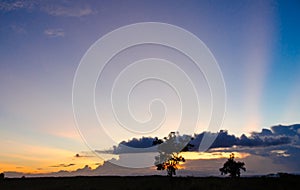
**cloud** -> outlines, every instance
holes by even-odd
[[[26,1],[18,0],[16,1],[0,1],[0,10],[7,11],[12,11],[20,9],[31,9],[33,8],[35,3],[32,1]]]
[[[44,0],[14,0],[12,1],[0,1],[0,10],[8,12],[11,11],[19,10],[21,9],[26,10],[29,12],[39,11],[45,13],[49,15],[56,16],[78,17],[88,16],[89,15],[95,14],[98,12],[95,10],[88,4],[84,1],[62,1],[54,0],[50,1]]]
[[[262,164],[257,163],[255,163],[259,161],[252,160],[248,165],[253,169],[251,170],[260,171],[259,166],[260,164],[260,167],[266,167],[272,165],[276,165],[278,166],[273,168],[274,172],[300,173],[299,156],[300,158],[300,148],[298,145],[290,144],[287,144],[283,145],[267,146],[255,147],[239,147],[219,148],[215,150],[213,148],[212,151],[235,152],[233,151],[240,152],[245,152],[250,154],[251,156],[249,157],[259,157],[262,159],[269,160],[269,163],[260,163]],[[245,162],[247,163],[246,159]]]
[[[272,126],[271,128],[274,134],[277,135],[284,135],[291,136],[300,135],[299,132],[300,128],[300,124],[296,124],[294,125],[285,126],[283,125]]]
[[[265,147],[237,147],[223,148],[222,151],[229,152],[240,152],[242,156],[246,152],[252,152],[244,157],[237,157],[236,159],[246,163],[247,172],[242,175],[261,175],[280,172],[295,173],[299,173],[300,170],[298,160],[300,154],[299,148],[296,149],[290,145],[277,145],[279,146]],[[19,177],[23,176],[30,177],[42,177],[51,176],[55,177],[59,176],[63,177],[64,176],[128,176],[161,175],[166,175],[166,171],[157,171],[155,167],[134,168],[124,167],[113,164],[113,162],[120,163],[124,162],[124,159],[127,160],[129,155],[123,154],[119,156],[119,160],[113,159],[105,162],[94,169],[87,165],[74,171],[61,170],[57,172],[32,174],[16,172],[5,172],[6,177]],[[211,149],[209,153],[212,156],[217,156],[213,159],[188,159],[181,167],[183,168],[176,172],[178,176],[220,176],[219,169],[227,159],[223,156],[219,157],[215,154],[219,154],[220,148],[218,149]],[[290,154],[289,158],[284,156],[283,157],[281,149],[283,149],[286,154]],[[135,156],[135,154],[131,154],[131,156]]]
[[[80,154],[78,153],[73,156],[76,158],[83,158],[94,157],[96,156],[88,152],[83,152]]]
[[[89,165],[86,165],[82,168],[80,168],[74,171],[71,171],[61,170],[57,172],[47,173],[37,173],[35,174],[18,172],[8,171],[10,172],[5,172],[5,176],[10,178],[15,177],[20,177],[24,176],[29,177],[54,177],[75,176],[117,176],[115,175],[122,176],[128,176],[149,175],[159,175],[155,168],[129,168],[123,167],[113,164],[110,162],[104,162],[104,164],[100,166],[99,165],[96,169],[92,169]],[[162,172],[159,174],[166,175],[164,174],[166,173]]]
[[[76,165],[72,163],[68,164],[62,164],[50,166],[48,167],[68,167]]]
[[[245,147],[264,147],[280,145],[293,144],[299,144],[300,135],[298,132],[300,129],[300,124],[295,124],[297,125],[285,126],[282,125],[272,126],[270,131],[270,129],[264,129],[260,132],[254,132],[249,136],[244,135],[244,134],[239,137],[229,134],[227,130],[222,130],[218,133],[205,132],[198,134],[194,135],[192,140],[189,143],[195,146],[190,149],[192,151],[198,151],[201,142],[205,134],[209,133],[209,135],[216,135],[217,137],[213,143],[210,148],[220,148],[236,146]],[[143,137],[139,139],[135,138],[130,140],[119,142],[118,146],[114,146],[112,151],[109,152],[115,154],[132,153],[151,152],[155,152],[156,148],[152,144],[156,137]],[[186,136],[185,134],[180,137]],[[191,138],[193,136],[188,136]]]
[[[241,137],[237,137],[233,135],[229,135],[227,131],[220,131],[216,139],[212,145],[211,148],[225,147],[238,146],[247,146],[251,147],[264,146],[271,146],[283,144],[287,144],[291,143],[292,139],[291,137],[283,135],[276,135],[272,133],[269,135],[265,135],[264,129],[261,133],[254,133],[250,136],[248,138],[245,134],[241,135]],[[200,145],[195,143],[196,147]]]
[[[249,136],[242,135],[240,138],[229,134],[224,130],[219,132],[216,141],[207,153],[193,153],[199,154],[197,158],[192,154],[188,160],[182,165],[183,169],[178,171],[176,175],[187,176],[196,176],[221,175],[218,170],[227,159],[224,153],[228,153],[235,152],[237,156],[236,160],[241,160],[246,163],[247,172],[243,175],[257,175],[281,172],[292,173],[300,173],[299,156],[300,158],[299,131],[300,125],[293,125],[287,126],[277,125],[268,129],[264,129],[260,132],[254,132]],[[92,163],[76,170],[72,171],[61,170],[57,172],[38,174],[30,174],[14,172],[5,172],[6,176],[11,177],[19,177],[23,176],[30,177],[57,176],[78,176],[82,175],[89,176],[114,175],[126,176],[147,175],[166,175],[165,171],[157,171],[155,167],[137,168],[130,168],[122,167],[116,164],[124,165],[132,163],[136,165],[141,161],[140,165],[144,165],[147,157],[150,165],[154,162],[155,151],[151,150],[153,137],[144,137],[139,139],[134,139],[127,141],[123,141],[110,152],[115,154],[119,153],[118,157],[109,158],[104,164],[95,162],[94,165],[97,167],[92,168]],[[136,148],[146,148],[148,152],[131,153],[126,152],[125,146],[129,145]],[[195,136],[192,142],[196,144],[203,138],[204,132]],[[63,167],[67,168],[72,166],[72,164],[59,164],[51,167]],[[80,154],[76,154],[74,159],[84,157]],[[100,153],[108,154],[110,151],[96,151]]]
[[[55,16],[60,16],[77,17],[81,17],[90,15],[95,13],[97,12],[90,7],[86,5],[85,7],[77,6],[72,6],[71,4],[68,6],[63,5],[59,4],[54,4],[52,5],[44,6],[40,9],[50,15]]]
[[[260,147],[258,146],[266,147],[271,146],[291,144],[295,144],[299,143],[299,133],[296,132],[300,129],[299,123],[294,125],[288,126],[279,125],[271,127],[271,130],[263,128],[261,132],[254,132],[249,136],[244,135],[244,134],[239,137],[232,135],[228,134],[228,131],[222,130],[218,133],[216,139],[210,148],[233,147],[231,146],[250,147]],[[194,140],[189,143],[195,145],[192,150],[198,150],[200,144],[205,133],[205,132],[194,136]]]
[[[46,29],[44,32],[44,34],[50,37],[64,37],[65,35],[65,33],[63,29]]]
[[[239,137],[230,134],[225,130],[221,130],[217,135],[217,137],[208,152],[214,154],[218,152],[239,152],[243,154],[248,154],[250,158],[245,159],[247,164],[249,160],[250,174],[265,174],[269,172],[291,172],[300,173],[300,165],[297,163],[300,156],[300,135],[299,133],[300,125],[298,124],[286,126],[280,125],[273,126],[269,129],[263,129],[259,132],[253,132],[250,136],[242,135]],[[121,155],[115,163],[119,164],[125,163],[129,163],[128,160],[136,160],[129,157],[137,153],[141,154],[143,152],[154,152],[157,150],[151,145],[155,138],[149,137],[145,137],[138,139],[134,139],[126,141],[122,141],[119,145],[114,147],[112,153]],[[210,133],[209,131],[194,135],[190,143],[194,145],[190,151],[198,151],[199,146],[205,133]],[[203,173],[196,171],[192,171],[188,163],[187,165],[188,171],[195,175],[202,175]],[[254,159],[260,160],[266,165],[260,166]],[[199,163],[199,158],[192,162],[195,163]],[[214,170],[206,170],[210,172]],[[211,174],[215,174],[215,171]]]
[[[117,154],[125,153],[142,152],[153,152],[157,150],[153,147],[153,142],[155,138],[151,137],[143,137],[139,139],[135,138],[134,138],[128,141],[124,141],[120,142],[118,146],[114,146],[113,149],[112,153]]]

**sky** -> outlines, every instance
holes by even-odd
[[[248,135],[279,124],[288,125],[300,123],[300,75],[300,38],[299,1],[230,1],[230,3],[223,1],[145,1],[104,1],[89,0],[85,1],[31,1],[0,1],[0,152],[0,171],[39,173],[57,172],[61,170],[75,171],[79,169],[93,170],[103,164],[104,158],[100,159],[90,151],[97,149],[109,149],[123,140],[144,136],[165,136],[179,124],[181,111],[176,93],[158,81],[151,81],[144,86],[137,86],[130,100],[131,107],[134,118],[140,121],[148,121],[159,107],[154,107],[154,112],[149,114],[148,106],[151,99],[161,96],[167,107],[166,119],[160,130],[150,133],[125,133],[126,129],[113,127],[112,119],[105,121],[106,133],[95,131],[87,126],[79,126],[73,113],[72,96],[74,77],[83,57],[98,39],[112,31],[130,24],[145,22],[159,22],[177,26],[192,33],[204,43],[213,55],[218,64],[223,77],[226,90],[226,111],[223,123],[219,128],[237,136],[244,134]],[[194,67],[174,50],[159,46],[146,45],[139,47],[134,47],[116,57],[103,73],[103,78],[99,78],[95,91],[96,95],[95,106],[100,118],[113,118],[104,103],[109,103],[102,97],[110,93],[108,89],[126,61],[132,61],[131,56],[139,59],[151,57],[164,58],[174,62],[184,60],[179,67],[183,68],[188,76],[203,83],[194,83],[200,99],[199,108],[201,112],[200,120],[195,127],[195,133],[200,133],[208,127],[211,111],[208,87],[203,80],[203,75],[195,73]],[[115,144],[101,141],[103,133],[111,137]],[[249,162],[258,169],[260,163],[254,163],[254,157],[248,156]],[[179,75],[174,70],[168,70],[172,79]],[[143,72],[142,66],[131,77]],[[259,158],[268,162],[269,157],[263,157],[260,153]],[[117,100],[121,101],[123,96],[116,95]],[[124,114],[124,121],[130,117]],[[107,159],[111,159],[112,155],[107,155]]]

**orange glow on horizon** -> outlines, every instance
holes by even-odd
[[[3,147],[12,147],[5,152],[0,154],[0,172],[18,172],[34,174],[42,174],[46,173],[57,172],[61,170],[68,171],[74,171],[87,165],[92,169],[96,169],[99,165],[103,164],[103,160],[95,156],[89,155],[85,156],[75,157],[77,152],[75,152],[59,148],[45,146],[29,145],[24,144],[11,141],[4,141],[2,144]]]
[[[23,162],[22,164],[17,162],[16,163],[12,162],[1,162],[0,169],[0,173],[3,172],[18,172],[32,174],[43,174],[61,171],[74,171],[78,169],[83,168],[87,165],[92,169],[96,169],[98,167],[103,164],[103,160],[101,163],[93,158],[75,158],[73,159],[69,157],[62,160],[58,159],[49,161],[45,160],[35,163],[35,164],[31,162]]]

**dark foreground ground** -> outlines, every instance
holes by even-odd
[[[128,177],[115,177],[109,176],[107,177],[69,177],[47,178],[15,178],[0,180],[0,190],[35,190],[39,189],[44,190],[94,190],[102,189],[123,190],[133,190],[137,189],[152,190],[158,190],[162,189],[167,190],[229,190],[237,189],[242,190],[255,190],[260,189],[267,190],[269,189],[274,190],[299,189],[300,183],[300,176],[289,176],[277,178],[258,177],[234,179],[226,178],[208,177],[204,178],[190,177],[176,177],[172,178],[160,176],[150,176]]]

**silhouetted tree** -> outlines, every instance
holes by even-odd
[[[3,180],[5,176],[4,173],[0,173],[0,180]]]
[[[234,154],[232,153],[231,152],[230,157],[224,164],[223,167],[219,169],[221,173],[221,175],[225,174],[225,175],[229,173],[230,177],[234,178],[236,177],[240,177],[240,170],[246,171],[245,164],[244,162],[238,162],[240,161],[236,162],[234,159]]]
[[[188,151],[186,150],[190,149],[188,148],[194,146],[189,143],[188,143],[191,139],[190,137],[186,136],[176,136],[175,132],[171,132],[168,136],[169,137],[164,137],[164,139],[159,139],[156,137],[153,143],[153,145],[158,145],[158,149],[159,155],[155,157],[155,164],[157,168],[157,170],[167,170],[167,172],[168,176],[173,177],[171,176],[176,175],[176,170],[180,168],[178,167],[180,163],[181,162],[185,162],[185,159],[179,153],[183,151]]]

